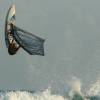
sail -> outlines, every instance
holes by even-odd
[[[21,47],[29,53],[29,54],[34,55],[42,55],[43,57],[44,53],[44,42],[45,40],[33,34],[26,31],[15,26],[14,27],[14,37],[15,39]]]

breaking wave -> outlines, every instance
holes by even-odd
[[[58,93],[54,93],[52,90],[52,87],[47,89],[43,91],[36,92],[30,91],[20,91],[22,90],[18,91],[0,91],[0,100],[100,100],[100,80],[99,80],[93,84],[91,86],[89,90],[84,93],[82,93],[81,88],[81,84],[80,80],[79,80],[76,78],[73,79],[75,80],[68,82],[68,84],[70,88],[70,89],[63,94],[62,95]]]

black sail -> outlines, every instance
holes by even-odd
[[[30,54],[33,55],[40,55],[44,56],[44,42],[45,40],[33,34],[26,31],[15,26],[14,27],[14,37],[18,44],[25,50]]]

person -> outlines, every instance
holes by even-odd
[[[16,54],[16,53],[20,47],[16,41],[15,40],[13,35],[14,31],[14,28],[12,27],[14,27],[12,23],[11,22],[8,26],[8,38],[9,42],[8,49],[9,54],[12,55]]]

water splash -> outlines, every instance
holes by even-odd
[[[25,91],[25,92],[18,91],[14,92],[10,92],[6,94],[2,95],[1,94],[0,100],[68,100],[63,97],[59,95],[55,95],[51,94],[50,90],[46,89],[48,90],[42,91],[44,92],[35,93],[33,94]]]
[[[69,92],[63,93],[67,95],[66,96],[59,94],[55,93],[54,95],[51,89],[52,87],[47,89],[43,91],[36,92],[24,91],[7,91],[9,92],[0,91],[0,100],[100,100],[100,80],[98,80],[93,84],[91,86],[89,90],[90,91],[86,91],[86,96],[83,92],[82,94],[81,87],[82,85],[80,80],[78,78],[74,77],[74,78],[71,79],[73,80],[68,81],[68,84],[70,88]]]
[[[91,96],[99,95],[100,97],[100,80],[98,80],[93,84],[92,83],[90,90],[86,93]]]

